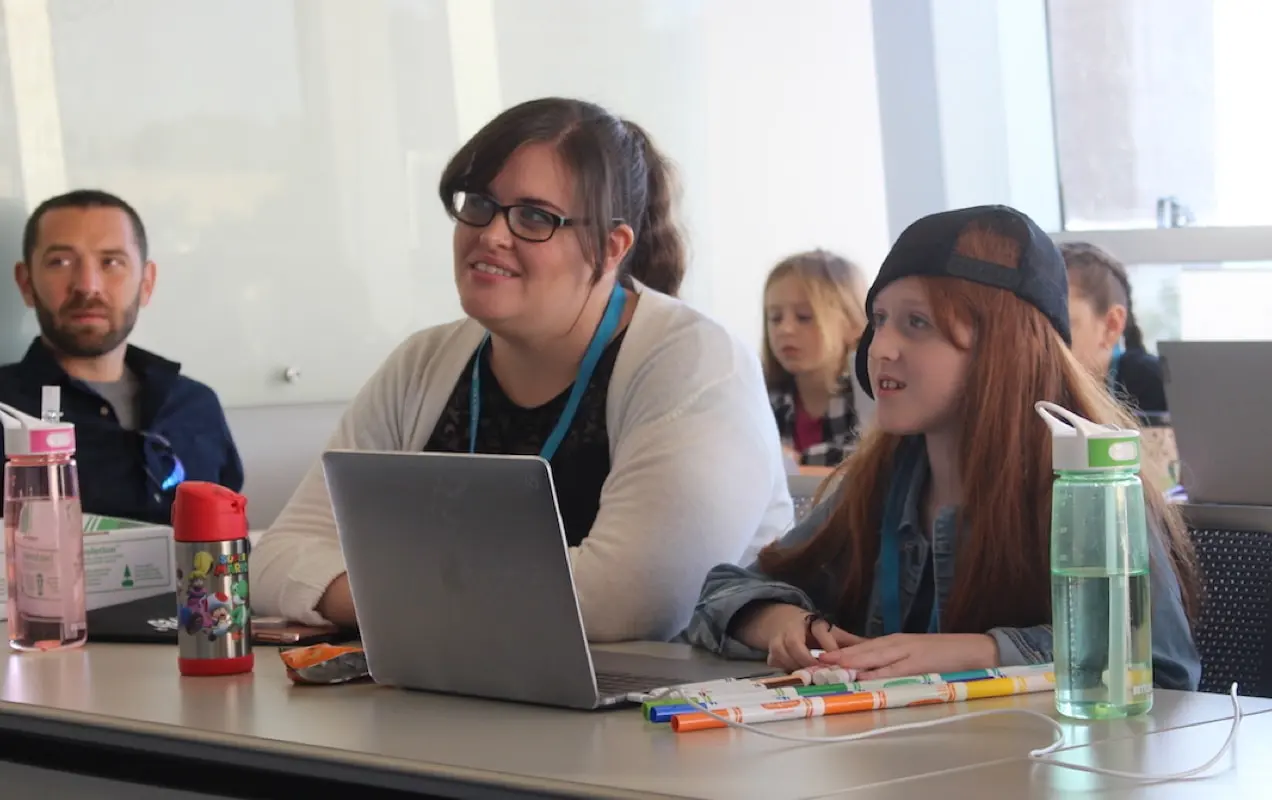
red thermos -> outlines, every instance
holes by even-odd
[[[245,497],[229,489],[209,482],[187,481],[178,485],[172,511],[174,541],[179,654],[178,663],[181,674],[189,676],[225,675],[250,672],[255,665],[251,649],[249,589],[249,544]]]

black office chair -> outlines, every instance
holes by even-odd
[[[1239,685],[1239,694],[1272,698],[1272,532],[1220,529],[1207,526],[1190,529],[1202,574],[1204,593],[1202,613],[1194,634],[1202,661],[1201,691],[1227,693],[1235,680]]]

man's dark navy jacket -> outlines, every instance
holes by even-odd
[[[210,387],[179,374],[180,365],[131,345],[126,349],[125,364],[138,380],[138,431],[124,430],[110,405],[87,384],[68,376],[40,338],[35,339],[21,362],[0,367],[0,401],[38,418],[43,385],[61,386],[63,420],[75,423],[82,508],[88,513],[169,524],[175,487],[163,488],[162,483],[174,468],[170,451],[158,441],[166,440],[184,468],[186,479],[214,482],[240,492],[244,481],[243,467],[218,398]]]

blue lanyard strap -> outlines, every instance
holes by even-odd
[[[909,452],[901,454],[892,473],[889,490],[885,505],[881,534],[881,559],[879,580],[885,635],[899,633],[903,630],[900,607],[900,520],[904,511],[920,448],[909,447]],[[928,629],[929,633],[939,632],[939,597],[934,584],[932,595],[932,608]],[[933,565],[933,580],[935,585],[936,569]]]
[[[539,454],[541,458],[550,461],[560,445],[577,413],[579,405],[597,365],[621,320],[626,299],[626,292],[616,281],[603,316],[587,348],[566,404],[554,428],[545,442]],[[478,347],[472,369],[470,398],[469,453],[475,453],[481,408],[480,369],[482,354],[491,335],[487,333]]]
[[[1124,352],[1120,342],[1114,348],[1108,370],[1106,374],[1106,386],[1110,393],[1116,394],[1118,379],[1118,373],[1120,364],[1120,360]]]

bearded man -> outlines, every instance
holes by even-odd
[[[76,190],[44,201],[33,211],[24,228],[22,260],[15,265],[14,278],[27,306],[35,311],[40,333],[19,363],[0,367],[0,402],[39,418],[43,385],[61,386],[62,418],[75,424],[82,507],[85,512],[168,525],[176,486],[184,480],[213,481],[239,492],[244,480],[243,467],[219,401],[212,388],[180,374],[179,364],[127,343],[141,308],[149,304],[156,282],[156,264],[149,259],[146,232],[138,213],[120,197],[99,190]]]

